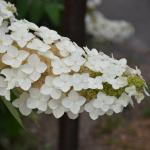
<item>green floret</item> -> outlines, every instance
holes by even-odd
[[[142,91],[145,84],[145,82],[143,78],[137,75],[133,75],[125,74],[125,72],[123,76],[126,76],[128,79],[128,86],[121,88],[117,89],[113,89],[112,85],[108,83],[107,82],[103,83],[103,88],[102,90],[98,89],[91,89],[81,90],[79,93],[80,95],[85,97],[87,100],[91,100],[96,98],[98,93],[101,92],[102,92],[109,96],[114,96],[118,98],[120,97],[125,90],[126,87],[134,85],[135,86],[137,91],[141,92]],[[85,73],[89,73],[89,75],[90,77],[95,78],[98,76],[102,76],[102,73],[100,72],[96,72],[86,67],[81,67],[80,72],[83,73],[83,72]]]
[[[125,88],[115,89],[113,89],[112,85],[111,85],[108,83],[104,83],[103,86],[103,90],[101,91],[107,94],[105,95],[114,96],[118,98],[120,97],[125,90]]]
[[[94,78],[98,76],[102,76],[102,73],[100,72],[94,72],[96,71],[89,70],[89,76],[93,78]]]
[[[84,97],[88,100],[91,100],[96,98],[98,93],[100,92],[104,92],[105,94],[110,96],[114,96],[118,98],[120,97],[125,90],[125,88],[121,88],[116,90],[117,89],[113,89],[112,85],[111,85],[107,83],[103,83],[103,89],[102,90],[98,89],[91,89],[81,90],[79,93],[80,95]]]
[[[97,72],[90,69],[86,67],[82,66],[80,69],[79,73],[88,73],[90,77],[94,78],[98,76],[102,76],[102,73],[101,72]]]
[[[84,97],[88,100],[91,100],[96,98],[98,93],[99,93],[100,90],[98,89],[88,89],[84,90],[81,90],[79,93],[80,95]]]
[[[128,82],[129,86],[135,85],[134,86],[136,87],[137,91],[142,91],[145,84],[145,82],[143,78],[137,75],[132,75],[128,77]]]

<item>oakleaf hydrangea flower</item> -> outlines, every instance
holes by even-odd
[[[30,89],[32,82],[32,80],[28,77],[29,76],[20,70],[18,69],[3,69],[1,72],[1,74],[5,76],[5,79],[8,83],[7,89],[10,89],[8,90],[15,88],[15,87],[19,87],[24,90],[25,90],[25,91]]]
[[[52,30],[50,30],[46,27],[43,26],[39,28],[39,29],[35,34],[38,36],[43,39],[43,41],[47,44],[51,44],[55,41],[59,40],[60,39],[60,35],[58,35],[56,31]]]
[[[77,53],[74,53],[72,54],[66,58],[65,58],[62,60],[64,64],[68,67],[73,71],[78,72],[79,71],[81,66],[85,63],[85,59]]]
[[[36,88],[31,88],[29,92],[30,94],[27,100],[27,107],[31,109],[36,109],[37,107],[38,110],[45,111],[47,110],[47,105],[50,98],[49,96],[46,96],[40,93],[40,90]]]
[[[21,69],[24,73],[28,74],[30,79],[34,81],[36,81],[40,78],[41,74],[41,73],[45,72],[45,71],[47,67],[45,63],[41,62],[39,57],[37,56],[39,55],[33,54],[28,58],[28,59],[26,64],[22,65]]]
[[[49,48],[50,50],[50,46],[41,41],[40,39],[36,38],[29,42],[28,46],[27,44],[27,48],[28,48],[40,51],[41,52],[46,52]]]
[[[62,60],[61,62],[61,59],[55,59],[53,60],[52,61],[53,72],[56,76],[57,75],[64,73],[68,73],[72,70],[64,64]]]
[[[19,50],[15,47],[14,46],[11,46],[7,47],[7,53],[5,53],[2,57],[2,61],[4,64],[12,66],[14,68],[18,68],[22,63],[28,56],[29,54],[28,52],[23,50]]]
[[[25,116],[28,116],[32,111],[32,109],[28,108],[27,105],[27,100],[29,96],[29,94],[25,92],[21,94],[19,98],[12,102],[14,103],[12,103],[14,107],[15,106],[17,108],[19,108],[19,110],[21,113],[22,114]]]
[[[72,79],[70,75],[66,74],[62,74],[58,77],[54,78],[53,83],[54,86],[64,92],[68,92],[70,89],[72,85]]]
[[[52,114],[57,118],[59,118],[63,116],[64,114],[64,113],[68,111],[62,104],[60,99],[54,100],[53,99],[49,101],[48,105],[51,110],[52,110]]]
[[[64,57],[68,56],[69,54],[75,52],[76,50],[76,48],[74,44],[67,38],[63,37],[63,39],[62,37],[60,41],[56,43],[56,47],[60,50],[60,54]]]
[[[128,66],[126,58],[117,59],[93,48],[91,50],[86,47],[82,48],[68,38],[60,35],[55,31],[43,26],[40,27],[33,23],[26,20],[17,20],[14,15],[16,11],[13,5],[2,0],[0,0],[0,96],[4,97],[7,100],[11,101],[13,106],[19,109],[22,114],[26,116],[31,114],[32,110],[38,113],[52,114],[56,118],[62,117],[65,113],[71,119],[76,119],[80,113],[85,112],[89,113],[89,116],[94,120],[103,115],[111,115],[114,113],[119,113],[123,111],[123,109],[129,105],[134,105],[134,101],[141,102],[145,96],[149,96],[146,83],[142,76],[141,71],[136,67],[135,69]],[[126,33],[128,24],[121,22],[111,22],[100,14],[96,12],[92,12],[93,17],[97,16],[96,22],[92,21],[90,25],[91,16],[87,16],[88,28],[89,33],[94,31],[94,35],[110,40],[114,39],[118,41],[118,38],[124,39],[128,35]],[[89,3],[91,12],[95,8],[100,1],[98,0]],[[10,91],[17,92],[17,96],[18,98],[12,101],[10,97]],[[124,29],[123,37],[120,29]],[[99,27],[103,28],[101,31]]]
[[[45,84],[42,85],[41,90],[40,90],[43,95],[49,95],[54,99],[59,99],[60,98],[62,93],[61,92],[59,89],[55,88],[55,85],[54,87],[53,82],[54,78],[49,76],[48,75],[45,79]]]
[[[80,94],[76,93],[78,92],[73,91],[69,92],[69,93],[68,97],[64,98],[62,101],[62,103],[64,107],[69,109],[73,114],[78,114],[80,110],[80,107],[83,106],[83,105],[85,102],[86,101],[84,97],[78,95]]]
[[[11,36],[4,34],[6,33],[1,33],[0,36],[0,53],[5,53],[8,45],[9,47],[11,45],[13,41],[10,37]]]
[[[93,105],[95,108],[100,108],[102,111],[107,112],[109,109],[109,105],[112,105],[114,103],[115,99],[116,98],[112,96],[108,96],[103,93],[98,93],[97,98],[94,100]]]

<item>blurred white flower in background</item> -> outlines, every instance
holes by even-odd
[[[95,40],[98,41],[102,42],[105,41],[119,42],[123,42],[123,41],[131,36],[134,32],[134,28],[131,23],[128,22],[123,20],[109,20],[108,18],[104,17],[104,15],[96,9],[97,6],[101,4],[102,1],[100,0],[88,0],[87,5],[87,7],[89,10],[86,15],[85,21],[86,23],[86,30],[88,34],[92,35]]]

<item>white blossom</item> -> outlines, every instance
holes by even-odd
[[[91,89],[103,89],[103,82],[104,80],[102,76],[99,76],[95,78],[89,78],[88,81],[88,87]]]
[[[41,27],[40,27],[38,31],[35,33],[36,35],[43,39],[43,41],[47,44],[51,44],[60,39],[60,35],[58,35],[58,33],[56,31],[48,29],[49,28],[43,26]]]
[[[20,87],[22,89],[26,91],[29,90],[30,86],[31,88],[31,83],[32,83],[31,79],[28,78],[28,75],[18,69],[4,69],[1,71],[1,75],[2,73],[5,77],[5,79],[8,83],[7,89],[12,89],[16,87]]]
[[[1,33],[0,36],[0,53],[5,53],[6,52],[7,46],[11,45],[13,41],[12,40],[9,35],[5,34],[6,33]]]
[[[74,53],[69,56],[63,59],[62,58],[63,63],[73,71],[78,72],[79,71],[81,66],[85,63],[85,59],[81,56],[79,55],[81,54],[75,53]]]
[[[52,64],[52,69],[54,74],[57,75],[64,73],[68,73],[72,70],[64,64],[60,59],[54,59],[53,61],[52,59],[51,66]]]
[[[24,47],[30,40],[34,38],[34,35],[31,33],[30,33],[27,31],[21,28],[20,30],[19,28],[19,31],[12,32],[11,34],[11,38],[15,41],[17,42],[17,43],[20,47]]]
[[[65,112],[69,111],[62,105],[61,100],[62,99],[53,100],[53,99],[49,101],[48,105],[51,110],[52,110],[52,114],[57,118],[59,118],[63,116]]]
[[[89,113],[90,117],[94,120],[103,115],[111,115],[114,113],[119,113],[130,104],[133,106],[133,97],[139,103],[143,100],[145,95],[150,96],[148,95],[146,82],[142,82],[141,88],[137,89],[136,83],[130,84],[128,80],[130,76],[135,76],[143,81],[143,78],[141,72],[137,67],[134,70],[127,65],[127,60],[124,58],[116,60],[113,56],[109,56],[98,50],[93,48],[91,50],[86,47],[82,48],[68,38],[60,35],[55,31],[43,26],[39,27],[35,24],[24,19],[22,20],[17,20],[14,15],[16,11],[15,7],[11,4],[4,1],[0,0],[0,56],[1,60],[0,65],[0,96],[3,96],[6,100],[10,100],[10,90],[14,90],[16,88],[24,91],[12,104],[19,109],[22,114],[26,116],[31,113],[32,109],[36,109],[37,113],[53,114],[57,118],[62,117],[65,113],[71,119],[76,119],[79,115],[81,113],[85,111]],[[87,4],[90,11],[87,12],[86,19],[87,32],[97,38],[96,39],[113,41],[116,42],[120,42],[128,37],[133,33],[132,26],[126,22],[122,21],[111,21],[95,10],[96,7],[102,0],[88,0]],[[107,92],[107,87],[112,93]],[[88,99],[91,95],[95,98]],[[83,95],[86,93],[87,91],[87,95]]]
[[[93,36],[96,41],[101,41],[99,42],[106,41],[121,42],[126,39],[130,37],[134,32],[134,28],[130,23],[123,20],[117,21],[119,20],[110,20],[105,17],[102,13],[94,9],[93,10],[86,14],[85,23],[86,21],[86,32]],[[89,7],[95,7],[94,3],[92,2],[91,2],[87,5],[92,5]]]
[[[76,50],[76,46],[67,38],[63,37],[63,39],[62,37],[60,41],[56,43],[56,47],[60,50],[60,54],[64,57],[68,56],[69,54],[75,52]]]
[[[28,52],[23,50],[19,50],[15,47],[14,46],[10,46],[6,48],[7,52],[7,53],[2,56],[2,62],[5,64],[9,65],[14,68],[18,68],[22,63],[29,55],[29,54]]]
[[[142,93],[137,93],[135,96],[135,97],[137,101],[137,103],[141,103],[141,102],[144,98],[144,94]]]
[[[96,108],[93,106],[93,102],[94,102],[92,99],[91,101],[85,104],[84,109],[85,111],[89,113],[91,119],[95,120],[99,118],[97,117],[104,115],[105,113],[105,112],[98,108]]]
[[[0,15],[0,27],[2,25],[3,19]]]
[[[8,3],[2,0],[0,2],[0,15],[3,19],[7,19],[10,18],[14,16],[13,13],[17,12],[16,11],[16,9],[14,5],[8,2]]]
[[[38,38],[34,38],[33,40],[28,43],[27,48],[33,49],[41,52],[45,52],[49,50],[47,49],[50,49],[50,46],[46,44],[39,39]]]
[[[30,93],[28,98],[27,101],[27,107],[31,109],[36,109],[37,107],[38,110],[45,111],[47,110],[48,102],[50,98],[50,96],[46,96],[40,93],[40,90],[36,88],[31,88],[29,92]]]
[[[33,54],[31,55],[30,55],[28,59],[26,64],[22,65],[21,69],[24,73],[28,74],[30,79],[34,81],[36,81],[40,78],[41,74],[45,72],[47,68],[47,65],[41,61],[40,62],[40,58],[37,56],[39,55]]]
[[[81,106],[83,106],[84,102],[85,104],[86,99],[78,94],[78,93],[72,90],[72,91],[69,92],[68,97],[64,98],[62,101],[62,105],[66,108],[67,108],[74,114],[78,114],[80,110]]]
[[[100,108],[102,111],[107,112],[109,109],[111,104],[112,105],[113,104],[116,98],[113,96],[108,96],[101,92],[99,92],[96,99],[93,101],[93,106],[96,108]]]
[[[79,91],[83,89],[88,89],[89,88],[88,84],[89,74],[84,73],[82,74],[74,74],[72,77],[72,82],[73,88],[75,91]]]
[[[127,77],[123,77],[122,76],[115,78],[115,79],[110,77],[106,77],[106,79],[104,76],[105,80],[106,81],[110,84],[111,84],[114,89],[118,89],[124,87],[128,85]]]
[[[29,94],[25,92],[21,94],[19,98],[12,102],[13,106],[16,106],[14,107],[19,108],[19,110],[21,113],[22,114],[25,116],[31,115],[30,114],[32,111],[32,109],[28,108],[27,105],[27,100],[29,96]]]
[[[45,80],[45,84],[43,84],[40,90],[43,95],[49,95],[54,99],[59,99],[60,98],[62,93],[61,92],[60,90],[53,85],[54,77],[48,76],[46,76]]]
[[[136,95],[136,88],[133,84],[133,86],[127,87],[125,90],[125,91],[129,96],[133,96]]]
[[[102,0],[88,0],[87,3],[87,7],[91,9],[95,9],[95,7],[101,4]]]
[[[70,75],[66,74],[61,74],[61,75],[55,78],[54,77],[53,84],[54,86],[64,92],[68,92],[70,89],[72,85],[72,79]]]
[[[77,114],[73,114],[73,113],[69,111],[68,113],[67,111],[67,115],[70,119],[74,119],[73,120],[78,118],[79,115]]]

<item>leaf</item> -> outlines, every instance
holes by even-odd
[[[12,105],[11,103],[3,98],[2,97],[3,102],[7,108],[10,112],[20,125],[20,126],[24,128],[22,121],[18,112]]]
[[[35,23],[38,23],[40,20],[44,12],[43,6],[43,2],[39,0],[35,0],[37,1],[33,1],[31,4],[30,16],[29,16],[31,20]]]
[[[52,2],[54,3],[49,3],[45,5],[45,10],[50,20],[56,25],[58,25],[60,22],[61,11],[63,10],[63,5],[60,4],[56,2]]]
[[[19,18],[23,18],[26,17],[27,14],[29,9],[30,9],[28,0],[17,0],[17,5],[16,5],[18,10]]]

